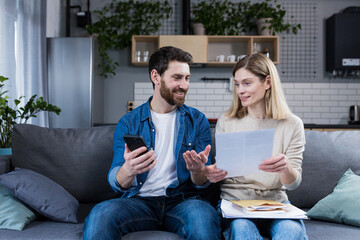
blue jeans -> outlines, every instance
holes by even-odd
[[[270,237],[274,240],[308,240],[304,224],[301,220],[279,219],[225,219],[225,221],[228,221],[227,226],[224,231],[223,234],[226,240],[230,239],[253,240],[257,239],[262,240],[264,236]]]
[[[305,226],[302,220],[280,219],[230,219],[221,217],[221,226],[223,230],[223,235],[226,240],[262,240],[263,236],[270,237],[274,240],[308,240],[308,235],[307,237]],[[220,217],[221,215],[220,200],[217,210]]]
[[[182,194],[170,197],[140,197],[111,199],[97,204],[92,210],[85,222],[83,240],[110,240],[121,239],[122,236],[130,232],[152,230],[162,230],[175,233],[186,239],[206,240],[215,239],[220,239],[220,219],[215,210],[208,202],[194,198],[183,199]]]

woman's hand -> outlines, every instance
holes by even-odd
[[[205,167],[205,175],[210,182],[213,183],[215,183],[224,180],[227,174],[227,172],[219,169],[216,166],[216,164],[214,164]]]
[[[259,169],[263,171],[268,172],[282,173],[290,170],[288,169],[290,168],[288,158],[283,154],[278,154],[276,155],[263,161],[262,164],[259,165]]]
[[[259,169],[268,172],[280,173],[281,181],[285,184],[289,184],[293,183],[296,179],[297,178],[297,174],[295,170],[291,165],[287,157],[283,154],[278,154],[266,160],[265,160],[259,165]]]

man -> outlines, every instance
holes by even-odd
[[[175,233],[186,239],[220,239],[220,228],[219,218],[214,208],[207,202],[200,199],[200,189],[205,188],[208,184],[204,171],[206,165],[210,164],[210,151],[211,135],[208,121],[202,113],[195,109],[184,105],[185,97],[189,87],[191,55],[183,50],[173,47],[163,47],[152,54],[149,60],[149,73],[154,89],[154,94],[147,102],[130,112],[120,119],[115,131],[113,149],[114,153],[113,162],[108,175],[108,180],[114,191],[123,193],[121,198],[108,200],[95,206],[85,222],[84,239],[118,239],[129,232],[149,230],[163,230]],[[130,151],[123,139],[124,134],[141,135],[144,139],[149,150],[143,147]]]

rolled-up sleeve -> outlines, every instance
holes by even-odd
[[[282,184],[289,190],[293,190],[297,188],[301,184],[302,180],[302,166],[303,154],[305,147],[305,134],[303,122],[298,118],[291,138],[290,143],[285,153],[285,154],[289,160],[292,166],[295,170],[297,174],[296,179],[293,183],[289,184]]]
[[[123,135],[128,132],[126,123],[122,120],[120,120],[116,127],[113,139],[113,161],[108,174],[108,181],[110,185],[115,192],[122,192],[124,191],[119,184],[116,177],[118,171],[124,163],[125,161],[124,156],[123,158],[125,147],[125,142],[123,139]]]

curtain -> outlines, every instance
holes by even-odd
[[[1,56],[0,65],[0,75],[10,78],[6,84],[9,91],[10,103],[13,99],[25,96],[23,103],[27,101],[34,94],[47,100],[46,43],[46,0],[0,0],[0,52]],[[40,113],[37,117],[31,119],[26,123],[30,123],[42,126],[48,126],[48,117],[47,113]]]

